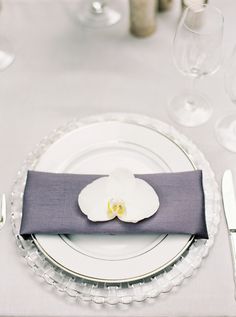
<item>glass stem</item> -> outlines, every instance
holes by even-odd
[[[190,86],[190,91],[191,95],[193,95],[195,91],[197,77],[195,76],[191,79]]]
[[[194,96],[196,84],[197,77],[195,76],[191,78],[190,85],[190,92],[188,100],[186,102],[186,109],[190,111],[194,111],[196,108],[195,102],[194,100]]]
[[[91,12],[95,14],[102,14],[104,12],[104,8],[106,4],[106,0],[91,0],[90,3]]]

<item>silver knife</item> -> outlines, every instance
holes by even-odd
[[[231,251],[233,262],[234,276],[235,286],[236,284],[236,194],[233,180],[233,176],[231,170],[226,170],[224,173],[222,181],[222,192],[224,209],[229,233],[231,247]]]

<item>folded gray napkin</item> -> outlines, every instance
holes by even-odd
[[[23,201],[23,211],[20,234],[25,235],[37,233],[60,234],[77,234],[81,233],[85,234],[100,233],[106,234],[139,233],[169,233],[194,234],[198,238],[208,238],[205,216],[205,207],[204,194],[202,180],[202,172],[198,170],[189,172],[173,173],[141,174],[135,175],[150,184],[158,194],[160,202],[160,206],[157,212],[152,217],[143,220],[135,224],[131,223],[126,223],[116,219],[106,222],[92,222],[80,211],[78,204],[78,195],[85,186],[102,175],[89,175],[61,174],[30,171],[28,172]]]

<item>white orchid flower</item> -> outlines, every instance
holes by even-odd
[[[88,218],[90,220],[94,222],[104,221],[108,221],[117,217],[122,221],[135,223],[143,219],[148,218],[155,214],[159,207],[159,199],[157,194],[153,188],[145,181],[134,176],[129,170],[123,169],[116,169],[108,176],[99,178],[89,184],[83,189],[81,191],[78,198],[78,203],[81,210]]]

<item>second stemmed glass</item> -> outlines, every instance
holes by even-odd
[[[11,65],[14,61],[15,60],[15,56],[12,49],[9,41],[4,37],[0,35],[0,71],[3,71]]]
[[[227,149],[233,152],[236,152],[236,110],[226,115],[216,123],[215,130],[217,139],[221,145],[222,145]],[[232,53],[232,54],[227,63],[225,74],[225,88],[232,102],[236,105],[236,45]]]
[[[2,25],[1,23],[0,32],[0,71],[4,71],[6,69],[14,62],[15,58],[15,54],[13,53],[13,49],[10,42],[5,35],[3,29]],[[0,0],[0,15],[1,15],[0,19],[2,19],[2,11],[4,8],[2,1]]]
[[[170,116],[173,120],[182,125],[189,127],[193,127],[202,124],[208,120],[212,113],[212,108],[206,97],[201,94],[195,92],[195,85],[196,79],[216,72],[221,65],[222,57],[223,22],[223,17],[220,10],[208,4],[204,4],[199,7],[187,8],[184,12],[176,31],[173,44],[173,55],[175,64],[182,73],[192,78],[190,90],[173,98],[168,108]]]

